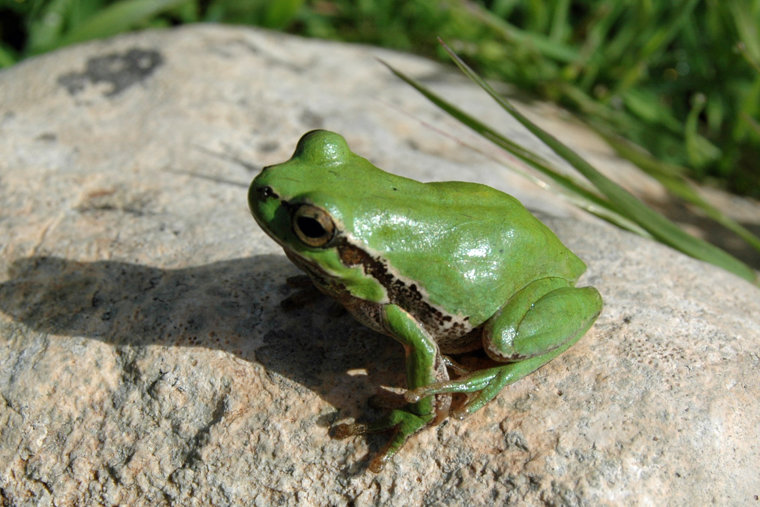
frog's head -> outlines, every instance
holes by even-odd
[[[302,267],[315,268],[333,277],[342,279],[348,288],[368,283],[359,265],[347,265],[346,259],[341,260],[340,248],[357,239],[355,227],[362,220],[356,220],[369,206],[380,207],[380,202],[368,203],[369,196],[382,199],[383,189],[392,184],[389,180],[392,176],[375,167],[367,160],[351,152],[344,138],[338,134],[322,130],[307,132],[300,140],[291,159],[283,163],[265,167],[250,185],[248,196],[250,211],[260,227],[290,254],[300,258]],[[365,293],[363,298],[370,299]]]
[[[351,164],[353,158],[359,158],[351,153],[344,138],[338,134],[322,130],[314,130],[302,136],[291,159],[283,163],[265,167],[250,185],[248,196],[249,207],[255,219],[264,231],[286,248],[298,250],[322,249],[329,246],[343,229],[341,218],[342,213],[348,211],[349,203],[345,197],[346,179],[350,179],[355,170]]]

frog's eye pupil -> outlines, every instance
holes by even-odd
[[[308,246],[317,247],[322,247],[329,243],[333,237],[335,232],[335,226],[333,221],[329,214],[320,208],[312,205],[304,204],[297,208],[293,216],[292,224],[294,232],[299,239]]]
[[[326,233],[325,229],[320,225],[318,221],[312,218],[302,217],[298,217],[298,226],[302,233],[306,236],[310,238],[318,238],[323,237]]]

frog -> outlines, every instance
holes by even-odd
[[[575,287],[587,266],[513,196],[483,184],[457,181],[422,182],[385,171],[351,151],[343,135],[325,130],[312,130],[301,137],[290,160],[263,168],[249,185],[248,208],[261,229],[282,247],[288,259],[307,275],[319,291],[335,299],[360,323],[399,342],[403,346],[406,378],[405,404],[391,410],[377,423],[344,423],[333,426],[332,435],[337,438],[383,431],[392,433],[386,444],[371,460],[367,468],[378,473],[413,435],[450,417],[460,419],[482,408],[507,386],[523,378],[566,351],[588,331],[602,310],[602,299],[596,287]],[[453,357],[472,352],[484,353],[489,363],[472,369],[457,362]],[[453,405],[454,397],[465,400]]]

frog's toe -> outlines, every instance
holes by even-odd
[[[406,402],[411,404],[419,402],[423,398],[424,394],[424,387],[411,390],[407,390],[404,394],[404,398]]]
[[[465,417],[469,415],[466,405],[463,405],[449,412],[449,417],[459,420],[461,420],[465,419]]]
[[[330,436],[335,439],[341,440],[349,437],[368,433],[371,431],[368,425],[364,424],[350,423],[341,423],[331,427],[330,432]]]

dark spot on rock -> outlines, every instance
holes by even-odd
[[[277,141],[266,141],[259,144],[258,149],[261,153],[267,153],[272,152],[278,149],[280,145]]]
[[[67,89],[68,93],[73,96],[83,91],[87,84],[105,83],[110,85],[110,89],[103,95],[107,97],[112,97],[117,95],[132,86],[146,79],[159,67],[163,64],[163,56],[157,51],[134,48],[122,53],[113,53],[88,59],[84,72],[74,72],[62,75],[58,79],[58,83]]]
[[[320,115],[310,110],[306,109],[301,113],[300,119],[306,126],[310,128],[315,129],[323,127],[324,123],[324,118]]]
[[[49,142],[53,142],[57,140],[57,135],[53,133],[42,133],[35,139],[39,141]]]

